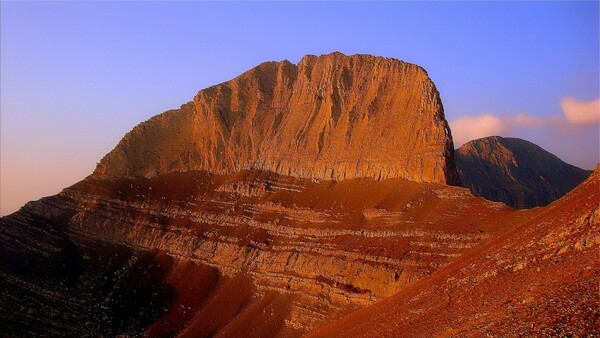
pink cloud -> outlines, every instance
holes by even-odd
[[[584,125],[597,125],[600,121],[600,98],[589,101],[582,101],[570,97],[566,97],[561,100],[561,106],[566,119],[569,123]]]
[[[464,116],[450,122],[455,145],[457,147],[469,141],[479,138],[489,136],[507,136],[516,131],[524,131],[536,129],[543,129],[543,132],[562,137],[573,137],[582,132],[582,128],[596,127],[600,126],[600,98],[589,101],[581,101],[570,97],[566,97],[561,100],[561,105],[564,115],[555,115],[547,117],[540,117],[522,113],[514,115],[508,115],[504,116],[491,113],[485,113],[480,115],[470,116]]]
[[[469,116],[463,116],[450,122],[454,143],[457,148],[469,141],[488,136],[507,136],[524,138],[539,145],[570,163],[589,169],[594,168],[600,159],[600,98],[590,101],[581,101],[570,98],[563,98],[561,102],[563,113],[545,117],[540,117],[522,113],[514,115],[500,115],[491,113]]]
[[[490,113],[486,113],[478,116],[464,116],[450,122],[452,133],[454,140],[455,146],[459,146],[471,140],[489,136],[502,134],[505,130],[505,122],[499,117]]]
[[[540,128],[547,124],[546,119],[539,117],[525,114],[521,114],[505,116],[501,116],[491,113],[485,113],[477,116],[464,116],[450,122],[450,126],[453,134],[454,142],[457,147],[469,141],[480,138],[490,136],[500,136],[505,135],[515,130],[531,128]]]

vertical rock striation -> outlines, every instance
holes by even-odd
[[[160,114],[137,126],[122,139],[115,149],[104,157],[94,172],[95,177],[152,177],[168,173],[202,170],[218,174],[229,174],[245,169],[267,170],[294,177],[341,180],[355,178],[402,178],[418,182],[458,183],[458,176],[453,161],[453,143],[438,92],[425,71],[421,67],[394,59],[363,55],[345,56],[339,52],[318,57],[307,55],[296,66],[288,61],[263,63],[230,81],[201,90],[193,100],[177,109]]]

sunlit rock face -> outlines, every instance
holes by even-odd
[[[342,180],[354,178],[402,178],[419,182],[438,182],[456,184],[458,180],[453,160],[453,143],[438,92],[425,71],[421,67],[394,59],[361,55],[348,56],[338,53],[320,56],[306,56],[296,65],[286,61],[264,63],[227,82],[200,91],[192,102],[182,105],[180,109],[165,112],[139,125],[124,137],[117,147],[101,161],[94,174],[99,177],[145,176],[150,177],[168,173],[201,170],[221,174],[233,173],[243,169],[267,170],[294,177]]]
[[[335,53],[319,57],[306,55],[296,66],[286,61],[264,63],[230,81],[200,91],[193,101],[157,116],[135,127],[99,164],[92,176],[55,196],[29,203],[17,213],[2,219],[2,273],[6,283],[0,308],[5,313],[0,324],[8,331],[30,336],[42,333],[106,335],[133,334],[198,336],[229,335],[298,335],[326,321],[386,297],[460,256],[463,252],[505,230],[499,220],[511,217],[509,208],[473,197],[466,189],[449,186],[458,182],[451,137],[437,90],[422,68],[397,60],[364,55],[348,56]],[[79,304],[66,313],[55,310],[71,303]],[[497,215],[498,220],[489,223],[489,214]]]
[[[589,176],[590,172],[568,164],[533,143],[517,138],[507,138],[492,136],[468,142],[456,150],[455,157],[461,180],[463,186],[468,187],[475,194],[490,200],[503,202],[514,208],[528,208],[546,205],[566,194]]]

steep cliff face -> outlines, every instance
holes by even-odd
[[[399,336],[452,336],[469,337],[522,335],[527,336],[599,336],[600,300],[598,293],[600,278],[600,267],[598,263],[600,212],[598,202],[600,198],[600,165],[589,178],[566,196],[547,207],[535,217],[509,232],[483,245],[461,259],[416,283],[390,298],[359,311],[335,323],[319,329],[308,335],[318,337]]]
[[[455,158],[463,186],[468,187],[477,195],[495,201],[500,201],[516,208],[527,208],[546,205],[564,195],[588,177],[590,172],[565,163],[555,156],[536,145],[525,140],[514,138],[505,138],[494,136],[468,142],[456,151]]]
[[[354,178],[402,178],[419,182],[439,182],[457,184],[458,178],[453,161],[453,143],[438,92],[425,71],[420,67],[394,59],[360,55],[349,56],[334,53],[318,57],[306,55],[297,66],[286,61],[264,63],[232,80],[200,91],[194,100],[176,109],[156,116],[134,128],[100,163],[94,173],[95,177],[151,177],[168,173],[201,170],[219,174],[229,174],[245,169],[268,170],[293,177],[343,180]]]

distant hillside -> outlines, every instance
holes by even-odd
[[[590,172],[566,163],[533,143],[517,138],[505,138],[494,136],[471,141],[456,150],[455,159],[461,178],[463,186],[470,188],[475,194],[494,201],[500,201],[515,208],[528,208],[546,205],[563,196],[588,177]]]

